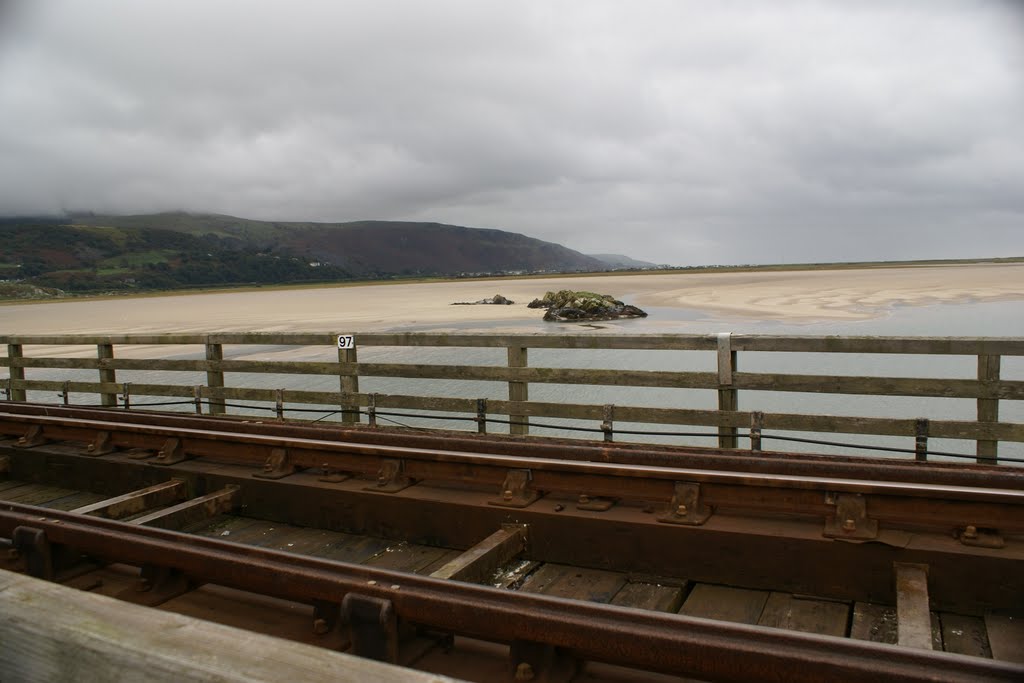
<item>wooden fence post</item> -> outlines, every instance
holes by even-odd
[[[1000,377],[1001,356],[996,355],[979,355],[977,379],[985,383],[997,382]],[[977,419],[979,423],[997,423],[999,418],[999,398],[977,399]],[[987,464],[997,464],[998,440],[977,440],[976,445],[977,462]]]
[[[750,450],[753,452],[760,452],[762,449],[762,437],[764,418],[764,413],[761,411],[753,411],[750,415],[751,419],[750,428]]]
[[[344,396],[341,405],[342,412],[341,421],[345,423],[358,423],[362,420],[358,410],[358,402],[352,396],[359,393],[358,370],[353,370],[350,374],[343,371],[340,377],[340,390]],[[345,349],[338,348],[338,359],[340,363],[357,364],[357,351],[354,347]]]
[[[99,377],[100,384],[116,384],[116,371],[112,368],[104,368],[103,360],[110,360],[114,358],[114,353],[113,344],[107,343],[102,343],[97,345],[97,356],[100,362]],[[112,392],[101,391],[100,397],[102,406],[107,407],[116,407],[118,404],[116,390]]]
[[[718,393],[718,411],[736,411],[738,407],[738,398],[737,391],[733,386],[733,376],[737,363],[737,353],[731,349],[731,333],[720,333],[717,337],[717,361],[719,386]],[[719,448],[737,449],[737,433],[735,427],[719,426]]]
[[[23,348],[21,344],[8,344],[8,359],[9,363],[10,391],[9,400],[24,402],[27,400],[26,395],[26,390],[22,388],[15,388],[15,383],[25,380],[25,371],[24,367],[16,366],[15,361],[23,358]]]
[[[476,403],[477,409],[476,421],[477,423],[477,432],[483,434],[487,432],[487,398],[479,398]]]
[[[918,418],[915,423],[915,459],[918,461],[927,461],[928,457],[928,440],[930,427],[928,418]]]
[[[205,352],[206,360],[217,365],[211,365],[207,371],[207,386],[213,390],[224,388],[225,384],[224,372],[220,368],[219,362],[223,360],[223,348],[222,344],[212,342],[208,340],[205,346]],[[209,400],[209,414],[213,415],[226,413],[225,401],[223,397],[217,398],[213,397],[213,391]]]
[[[524,347],[507,347],[508,368],[517,368],[528,367],[528,349]],[[508,386],[509,401],[515,402],[528,401],[528,382],[509,381]],[[510,425],[510,434],[517,435],[525,435],[529,433],[528,417],[526,415],[509,413]]]

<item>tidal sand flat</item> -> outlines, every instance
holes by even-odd
[[[753,319],[804,321],[853,320],[885,316],[893,307],[932,304],[1024,300],[1024,264],[976,264],[962,265],[826,270],[648,274],[394,284],[230,292],[20,304],[0,307],[0,334],[147,333],[174,332],[278,331],[371,332],[413,327],[417,329],[473,328],[475,323],[491,329],[496,323],[507,329],[536,324],[542,314],[526,305],[549,290],[578,289],[607,293],[640,306],[696,309],[712,315]],[[453,302],[479,300],[499,293],[517,302],[510,306],[452,306]]]

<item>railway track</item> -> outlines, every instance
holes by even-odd
[[[0,536],[10,547],[6,568],[152,606],[469,680],[647,680],[656,673],[713,680],[1020,680],[1024,675],[1024,473],[1018,468],[871,460],[863,458],[601,444],[307,425],[8,403],[0,411]]]

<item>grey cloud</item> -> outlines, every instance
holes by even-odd
[[[580,249],[679,264],[973,256],[1024,254],[1024,31],[1019,31],[1021,14],[1013,3],[940,1],[833,3],[809,2],[542,2],[181,2],[160,4],[97,0],[21,4],[0,53],[0,213],[46,212],[68,208],[120,212],[184,209],[228,213],[254,218],[337,221],[367,218],[429,220],[512,230]]]

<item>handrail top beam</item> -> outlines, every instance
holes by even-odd
[[[495,333],[454,334],[418,332],[412,333],[352,332],[361,346],[473,347],[496,348],[510,347],[564,349],[683,350],[717,351],[719,334],[657,334],[611,335],[599,333],[562,334],[542,333],[503,334]],[[732,350],[820,353],[857,353],[1024,356],[1024,337],[843,336],[833,335],[770,335],[733,333],[730,338]],[[203,334],[138,334],[0,335],[0,345],[92,345],[96,344],[149,345],[261,344],[307,346],[336,344],[337,334],[321,332],[251,332],[239,333],[226,332]]]

